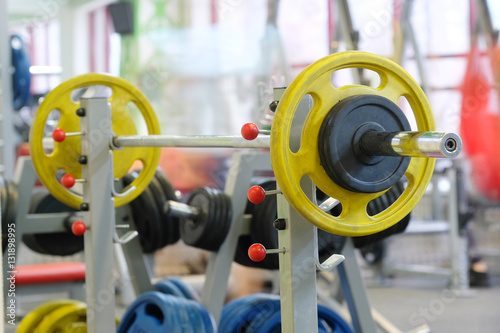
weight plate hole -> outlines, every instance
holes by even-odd
[[[55,129],[56,129],[60,119],[61,114],[59,110],[55,109],[49,113],[49,114],[45,123],[44,132],[44,137],[49,138],[51,139],[45,140],[43,141],[43,145],[44,153],[47,155],[51,154],[54,148],[54,143],[52,139],[52,134]]]
[[[145,305],[145,313],[157,319],[158,319],[159,323],[162,324],[163,324],[165,318],[163,313],[159,307],[155,304],[150,304],[152,303]]]
[[[298,152],[300,148],[302,129],[303,124],[314,105],[314,100],[310,94],[306,94],[302,99],[294,115],[290,131],[289,144],[290,150],[294,153]]]
[[[345,68],[334,71],[332,74],[331,81],[333,87],[338,88],[350,85],[359,84],[367,86],[375,89],[379,88],[381,83],[381,79],[380,75],[376,72],[371,70],[359,68]],[[361,83],[357,82],[357,77],[360,77]]]
[[[129,171],[134,173],[134,179],[138,178],[143,170],[143,168],[144,166],[142,161],[140,160],[136,160],[130,168]]]
[[[373,216],[378,214],[382,212],[387,209],[395,203],[403,193],[407,186],[407,179],[404,175],[400,180],[395,183],[390,189],[380,196],[370,201],[366,207],[366,211],[369,216]]]
[[[107,98],[109,99],[113,94],[113,92],[111,88],[107,86],[99,85],[92,85],[94,86],[89,86],[81,88],[76,89],[71,92],[71,98],[74,103],[78,103],[80,99],[80,98],[103,97]]]
[[[397,103],[399,107],[403,112],[407,119],[410,124],[411,129],[414,131],[418,130],[418,129],[415,118],[414,113],[411,106],[409,102],[405,96],[400,96]]]
[[[128,113],[132,119],[135,125],[136,130],[138,135],[147,135],[149,134],[146,122],[143,115],[138,107],[134,102],[130,101],[126,104],[126,109]]]
[[[313,200],[310,200],[314,203],[322,210],[333,216],[337,217],[341,215],[342,209],[342,205],[337,201],[333,198],[330,197],[319,189],[316,184],[314,184],[308,175],[303,175],[301,179],[300,184],[302,190],[306,195],[312,190],[315,196]],[[307,189],[303,186],[310,186],[312,182],[312,189]]]

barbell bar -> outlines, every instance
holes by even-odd
[[[399,156],[422,157],[445,158],[452,158],[456,156],[460,153],[462,146],[462,142],[459,136],[453,133],[441,132],[417,132],[396,132],[392,133],[380,132],[370,132],[363,135],[360,142],[360,146],[362,151],[369,155],[380,156]],[[245,148],[270,148],[269,137],[260,137],[252,141],[236,136],[181,136],[161,135],[139,136],[129,135],[131,136],[117,136],[112,138],[113,145],[117,147],[186,147],[196,148],[198,147]]]
[[[459,136],[455,133],[433,132],[390,132],[388,133],[382,132],[371,131],[364,134],[360,140],[360,145],[361,149],[365,154],[370,155],[400,156],[444,158],[454,158],[460,153],[462,146],[462,142]]]
[[[404,131],[400,132],[385,132],[371,131],[362,135],[359,142],[360,148],[365,154],[373,156],[399,156],[445,158],[452,158],[458,156],[462,148],[462,142],[458,134],[446,132],[421,132],[417,131],[411,132]],[[192,136],[158,135],[125,135],[112,137],[111,147],[117,149],[128,147],[161,147],[208,148],[270,148],[269,136],[262,136],[250,140],[237,136],[218,136],[214,135]],[[58,142],[63,141],[65,137],[81,135],[83,133],[66,133],[59,128],[54,131],[58,134]],[[269,131],[259,131],[265,134]]]
[[[198,208],[190,205],[172,200],[165,201],[165,203],[163,208],[166,213],[174,217],[183,218],[190,220],[195,219],[199,216],[200,212]]]

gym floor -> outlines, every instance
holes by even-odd
[[[409,332],[424,324],[428,325],[431,332],[445,333],[450,332],[470,332],[493,333],[499,332],[500,322],[500,276],[491,276],[491,286],[487,288],[477,288],[464,292],[447,289],[447,283],[443,279],[415,277],[408,277],[391,279],[389,287],[374,286],[367,289],[372,306],[398,328],[404,332]]]
[[[376,277],[372,268],[363,265],[362,271],[368,287],[368,294],[371,305],[391,323],[403,332],[409,332],[425,324],[429,326],[431,332],[445,333],[450,332],[469,332],[494,333],[499,332],[500,322],[500,260],[496,257],[484,257],[490,272],[490,286],[486,288],[473,288],[464,292],[447,288],[447,279],[430,276],[399,274],[391,278],[381,280]],[[391,245],[388,249],[390,258],[396,258],[391,254],[396,249]],[[117,314],[124,314],[125,308],[117,307]],[[397,239],[403,235],[395,236],[395,245],[398,245]]]

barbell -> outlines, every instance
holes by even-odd
[[[71,91],[88,86],[103,85],[111,88],[112,133],[104,133],[113,151],[114,178],[122,178],[136,160],[141,160],[143,167],[141,173],[124,191],[126,195],[115,198],[115,206],[128,203],[140,194],[152,179],[158,163],[160,151],[158,147],[205,147],[270,148],[271,161],[279,189],[293,208],[309,222],[328,232],[348,236],[358,236],[370,234],[386,229],[399,221],[411,211],[423,194],[430,180],[436,157],[453,158],[461,151],[461,141],[457,134],[435,132],[435,126],[429,103],[416,81],[406,71],[390,60],[374,54],[351,51],[327,56],[310,65],[288,86],[278,104],[269,136],[259,136],[250,141],[238,136],[182,136],[160,135],[158,121],[148,101],[140,91],[122,79],[96,74],[83,75],[65,82],[49,93],[35,115],[30,133],[30,146],[34,167],[41,181],[55,197],[70,206],[77,208],[82,202],[82,196],[62,186],[56,178],[58,169],[77,178],[81,177],[80,141],[77,136],[91,134],[81,133],[78,117],[85,115],[78,102],[71,99]],[[332,73],[343,68],[362,68],[372,70],[380,76],[380,85],[376,87],[353,85],[336,88],[331,83]],[[306,196],[300,185],[304,176],[309,177],[316,186],[329,196],[341,201],[343,209],[339,216],[328,215]],[[386,210],[371,217],[366,210],[368,203],[381,195],[404,175],[409,183],[398,200]],[[63,140],[55,141],[53,151],[45,151],[43,146],[45,121],[52,110],[58,110],[61,114],[58,126],[65,133]],[[300,102],[307,94],[312,97],[313,105],[301,127],[299,145],[291,144],[299,134],[291,132],[295,114]],[[131,102],[138,107],[146,123],[147,135],[137,135],[136,125],[126,108]],[[411,132],[405,116],[397,105],[399,97],[405,97],[415,116],[418,132]]]

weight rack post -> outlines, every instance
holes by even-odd
[[[279,249],[283,248],[287,251],[280,255],[279,265],[280,277],[280,293],[282,332],[318,332],[316,277],[316,265],[314,253],[315,249],[314,226],[299,215],[295,210],[291,208],[288,202],[282,194],[277,194],[278,219],[286,219],[286,228],[278,231]],[[314,185],[309,179],[304,179],[301,184],[308,197],[312,198]]]
[[[202,294],[202,303],[213,316],[217,323],[219,323],[226,296],[228,279],[237,246],[239,236],[242,234],[245,217],[245,210],[247,202],[246,190],[250,187],[251,180],[255,172],[272,170],[269,153],[257,152],[241,152],[233,155],[224,191],[231,199],[233,211],[230,228],[225,240],[221,245],[218,251],[211,253],[206,273],[206,278]]]
[[[106,98],[80,98],[80,105],[85,111],[85,115],[81,118],[82,142],[82,155],[87,157],[87,164],[82,165],[82,178],[86,180],[83,185],[83,202],[88,204],[88,210],[84,215],[84,221],[88,228],[84,235],[84,248],[86,269],[87,323],[88,332],[94,333],[103,332],[112,332],[116,331],[115,314],[115,307],[113,250],[114,204],[111,187],[113,181],[110,177],[112,166],[110,154],[109,141],[112,132],[111,125],[111,114],[110,105]]]

